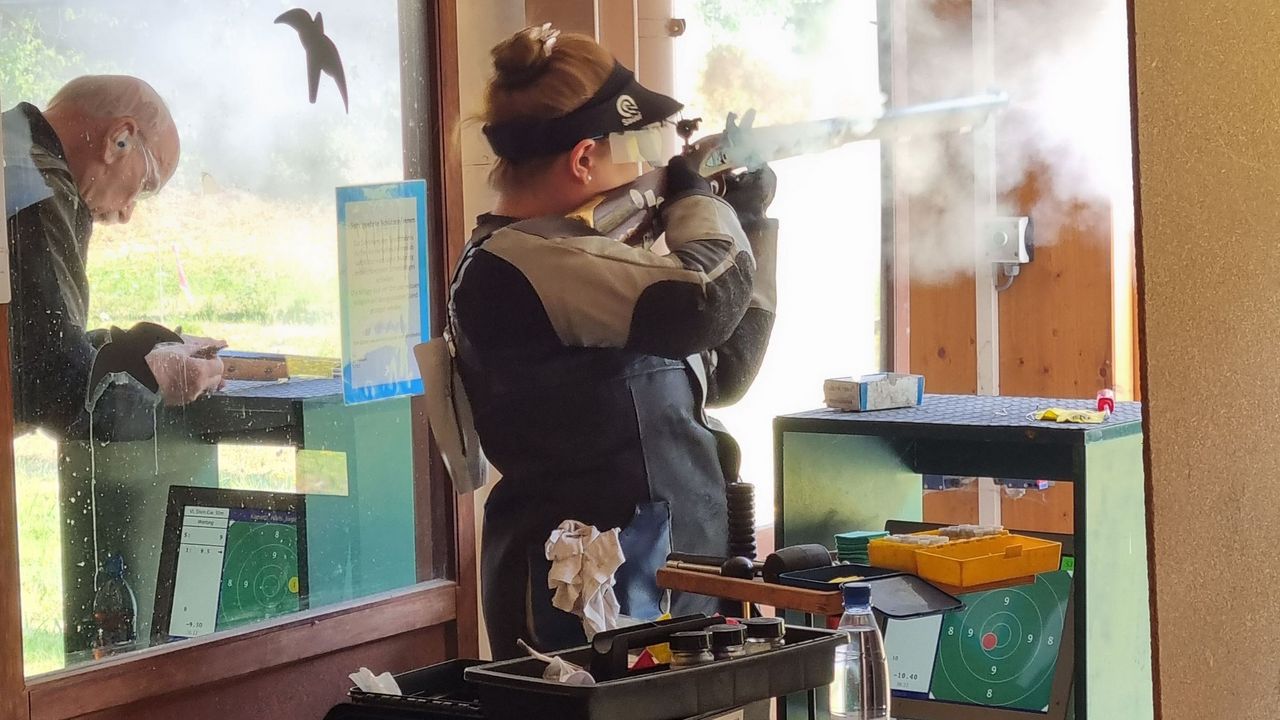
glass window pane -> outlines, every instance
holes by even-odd
[[[4,102],[7,204],[14,296],[11,330],[18,437],[16,447],[26,673],[32,675],[140,648],[236,627],[414,584],[420,579],[415,551],[414,456],[408,399],[399,398],[348,407],[341,397],[336,187],[404,178],[402,82],[422,83],[426,72],[401,56],[424,57],[404,43],[397,0],[329,4],[322,17],[281,16],[290,5],[262,0],[44,0],[0,5],[0,97]],[[129,81],[98,80],[84,93],[67,91],[51,111],[50,102],[71,79],[88,75],[132,76],[144,80],[171,113],[181,155],[148,88]],[[113,331],[148,321],[188,336],[187,344],[146,352],[158,337]],[[201,388],[217,372],[226,372],[222,388],[184,405],[158,401]],[[132,374],[88,392],[94,357],[105,371]],[[220,364],[207,360],[209,338],[227,342]],[[143,386],[149,372],[163,388],[159,396]],[[320,77],[310,86],[308,55]]]
[[[730,428],[743,450],[742,478],[756,486],[756,516],[758,525],[772,521],[773,475],[772,420],[778,415],[822,406],[822,380],[877,371],[881,362],[881,170],[879,142],[863,142],[817,154],[773,162],[779,185],[768,215],[779,220],[778,263],[778,312],[763,367],[747,395],[737,405],[713,412]],[[757,126],[866,113],[880,101],[875,3],[768,3],[732,5],[706,0],[679,0],[676,15],[687,19],[687,32],[676,41],[677,96],[686,102],[685,116],[703,118],[702,131],[709,133],[723,129],[727,112],[740,116],[755,108]]]

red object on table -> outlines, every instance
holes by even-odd
[[[1096,398],[1098,411],[1106,411],[1111,413],[1115,413],[1115,392],[1109,389],[1105,389],[1098,392]]]

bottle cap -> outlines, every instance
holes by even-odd
[[[712,626],[708,629],[711,635],[711,643],[713,648],[723,648],[743,645],[745,642],[745,629],[742,625],[721,624]]]
[[[742,621],[746,628],[747,637],[753,639],[772,640],[784,637],[785,632],[783,619],[774,617],[746,619]]]
[[[871,589],[869,585],[864,583],[856,583],[850,582],[841,585],[844,606],[869,606],[871,597]]]
[[[710,646],[710,635],[705,631],[685,631],[671,634],[669,641],[670,649],[674,652],[694,653],[709,650]]]

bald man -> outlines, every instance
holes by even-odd
[[[70,81],[53,98],[43,112],[24,102],[0,116],[4,134],[6,208],[13,300],[9,311],[15,415],[20,431],[40,426],[60,437],[87,437],[89,416],[83,405],[94,351],[104,334],[87,330],[89,290],[85,269],[93,223],[128,223],[138,201],[158,193],[175,172],[180,153],[179,135],[165,103],[148,83],[129,76],[86,76]],[[146,358],[167,404],[182,405],[221,385],[222,362],[209,357],[207,342],[157,346]],[[143,439],[151,436],[154,396],[137,384],[112,385],[98,402],[93,415],[94,433],[98,439]]]

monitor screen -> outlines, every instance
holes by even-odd
[[[160,641],[194,637],[306,609],[307,590],[305,513],[302,495],[174,486],[171,491],[157,587],[153,637]]]
[[[960,595],[964,607],[941,615],[905,620],[888,620],[884,633],[894,697],[928,700],[1048,714],[1059,659],[1071,588],[1071,558],[1066,557],[1060,571],[1038,575],[1032,584]]]

